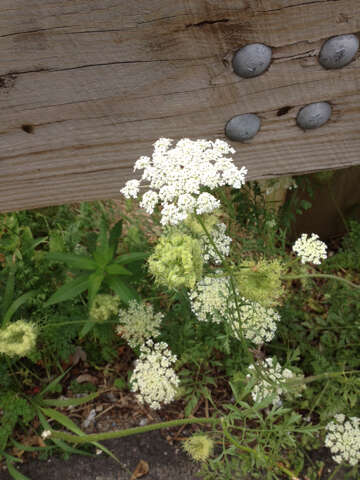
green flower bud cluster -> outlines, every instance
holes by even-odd
[[[19,320],[0,330],[0,353],[10,356],[18,356],[20,357],[28,355],[35,347],[37,336],[37,329],[35,324],[31,322],[27,322],[24,320]]]
[[[201,237],[204,236],[204,231],[202,226],[199,222],[195,214],[191,214],[184,220],[183,225],[189,232],[193,236]],[[212,232],[216,224],[219,223],[220,209],[210,214],[205,214],[201,215],[202,221],[207,231],[210,233]]]
[[[242,262],[239,267],[234,273],[237,287],[242,296],[248,299],[259,303],[265,307],[277,305],[279,302],[278,300],[283,292],[281,282],[281,278],[283,267],[279,260],[273,260],[269,261],[264,259],[258,262],[251,260]]]
[[[105,322],[113,315],[117,314],[118,312],[120,301],[119,297],[106,294],[98,294],[95,298],[92,306],[90,310],[90,317],[92,321],[100,323]]]
[[[212,439],[207,436],[203,434],[196,434],[183,442],[183,448],[194,460],[199,461],[205,461],[211,456],[214,447],[214,443]]]
[[[131,348],[135,348],[145,343],[145,341],[152,337],[155,338],[159,336],[160,332],[160,325],[164,315],[161,313],[154,314],[152,305],[147,305],[143,303],[140,303],[135,300],[131,300],[127,310],[122,309],[119,313],[119,325],[116,330],[118,334],[122,335],[127,341]]]
[[[149,268],[150,273],[155,277],[155,280],[158,284],[166,286],[171,289],[178,289],[182,287],[193,288],[196,282],[201,278],[203,269],[203,255],[201,242],[197,239],[190,236],[179,231],[174,231],[160,237],[159,241],[155,248],[155,250],[148,260]]]

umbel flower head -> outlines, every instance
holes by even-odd
[[[235,304],[231,299],[231,294],[229,278],[222,275],[222,271],[216,271],[217,276],[206,276],[198,282],[193,290],[188,294],[192,311],[199,321],[206,322],[211,322],[219,324],[231,318],[235,309]]]
[[[152,305],[147,305],[143,303],[140,303],[135,300],[131,300],[127,309],[121,309],[119,313],[119,321],[120,325],[116,328],[117,333],[122,335],[127,341],[132,349],[145,343],[146,340],[159,336],[160,332],[160,325],[164,315],[161,313],[154,314]]]
[[[297,396],[301,395],[300,390],[304,387],[296,384],[290,386],[285,383],[290,379],[295,379],[296,375],[291,370],[284,368],[276,361],[272,357],[268,357],[262,362],[257,364],[257,368],[253,365],[249,365],[247,378],[254,378],[258,379],[254,386],[251,394],[254,401],[260,402],[269,397],[271,397],[271,403],[277,406],[281,406],[282,402],[280,397],[286,394],[287,392],[295,394]]]
[[[197,219],[195,215],[189,215],[180,228],[186,233],[201,240],[203,251],[204,263],[212,263],[219,266],[222,262],[220,255],[224,258],[230,254],[230,246],[232,239],[226,233],[226,225],[218,220],[220,212],[218,211],[213,214],[206,214],[202,215],[202,221],[208,233],[211,237],[211,241],[205,233],[202,226]]]
[[[176,362],[177,357],[171,353],[166,343],[162,342],[154,344],[153,340],[149,340],[141,348],[141,354],[137,362],[130,380],[131,386],[131,391],[137,393],[136,397],[142,403],[147,403],[153,409],[160,409],[162,404],[169,404],[176,396],[179,384],[179,379],[174,370],[172,365]]]
[[[171,289],[177,289],[182,287],[193,288],[196,282],[201,278],[203,267],[203,259],[201,241],[179,231],[175,231],[161,237],[155,248],[155,250],[148,260],[150,274],[154,275],[156,283],[166,286]]]
[[[310,238],[307,234],[302,234],[300,238],[296,240],[292,248],[292,250],[300,257],[302,265],[308,262],[313,263],[318,265],[321,264],[321,260],[327,258],[327,245],[319,239],[318,235],[313,233]]]
[[[277,327],[277,323],[281,320],[279,314],[272,308],[266,308],[256,302],[248,301],[242,297],[239,308],[241,324],[240,325],[236,315],[234,315],[231,325],[235,338],[239,340],[241,339],[240,328],[245,338],[257,345],[261,345],[266,342],[270,342],[274,338]]]
[[[327,433],[325,439],[325,446],[330,448],[333,460],[338,463],[347,463],[353,466],[360,462],[360,418],[352,417],[346,420],[345,415],[341,414],[336,414],[333,421],[326,425],[326,429]]]
[[[191,437],[187,439],[183,442],[183,448],[194,460],[199,461],[205,461],[211,456],[214,447],[214,443],[212,439],[207,436],[203,434],[196,434]]]
[[[98,294],[95,298],[92,306],[90,310],[90,317],[92,321],[102,323],[100,322],[105,322],[113,315],[117,314],[120,302],[120,298],[119,297],[106,294]]]
[[[250,260],[242,262],[236,272],[234,273],[238,290],[240,291],[241,295],[247,299],[257,302],[264,306],[272,306],[278,304],[278,299],[283,292],[281,284],[281,276],[283,268],[281,264],[278,260],[266,260],[264,259],[257,262]]]
[[[140,206],[151,214],[157,204],[161,204],[161,224],[166,225],[176,225],[185,220],[189,214],[195,213],[200,214],[210,213],[219,208],[220,202],[208,191],[223,186],[228,185],[238,189],[245,183],[246,167],[238,169],[227,155],[235,153],[234,149],[228,144],[221,140],[212,141],[183,139],[177,142],[176,146],[171,149],[172,139],[160,138],[154,145],[154,151],[152,157],[141,156],[135,163],[134,170],[144,170],[140,180],[130,180],[121,191],[126,198],[137,198],[142,180],[148,182],[150,188],[142,196]]]
[[[10,356],[18,356],[20,357],[28,355],[35,347],[37,336],[37,329],[34,323],[22,320],[18,320],[1,330],[0,331],[0,353]]]

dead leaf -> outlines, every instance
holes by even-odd
[[[147,462],[143,460],[140,460],[135,469],[130,479],[131,480],[135,480],[148,474],[149,472],[149,466]]]
[[[83,383],[87,382],[91,383],[95,385],[99,382],[98,378],[93,376],[89,374],[82,374],[76,378],[76,381],[79,383]]]
[[[69,356],[69,362],[73,365],[77,365],[81,359],[84,363],[87,359],[87,355],[86,353],[81,347],[77,346],[75,350],[74,354]]]

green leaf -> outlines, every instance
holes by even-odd
[[[95,261],[90,257],[84,255],[80,255],[68,253],[54,252],[49,252],[46,257],[51,260],[61,262],[67,264],[71,268],[91,271],[96,269],[97,265]]]
[[[130,271],[121,265],[113,263],[112,263],[105,268],[106,272],[110,274],[111,275],[127,275],[129,276],[134,275]]]
[[[43,413],[51,418],[55,420],[69,430],[76,434],[80,436],[87,436],[82,431],[71,419],[59,412],[55,410],[51,409],[42,409]],[[91,441],[90,443],[94,445],[105,452],[115,460],[119,462],[115,455],[112,454],[106,447],[102,446],[99,442]]]
[[[37,291],[33,290],[22,295],[12,303],[3,317],[2,326],[5,327],[6,325],[11,319],[14,314],[27,300],[33,296],[36,292]]]
[[[6,461],[7,466],[9,474],[16,480],[31,480],[29,477],[25,476],[22,474],[14,467],[12,462],[7,458]]]
[[[90,275],[88,279],[88,296],[89,308],[91,308],[94,300],[98,292],[105,275],[103,271],[98,270]]]
[[[56,399],[47,399],[43,400],[42,404],[48,406],[63,407],[72,406],[76,406],[84,404],[91,401],[97,397],[98,397],[101,392],[94,392],[84,397],[78,398]]]
[[[112,250],[110,247],[106,246],[104,247],[98,247],[94,253],[93,254],[94,259],[98,267],[104,268],[112,260],[113,256]]]
[[[4,316],[10,305],[12,301],[14,294],[15,283],[15,279],[16,265],[15,261],[11,261],[10,271],[9,274],[6,285],[5,292],[3,298],[1,310],[2,316]]]
[[[42,398],[45,394],[46,393],[54,388],[63,378],[69,371],[72,368],[70,367],[62,373],[46,386],[41,392],[36,395],[35,400],[42,400]]]
[[[122,233],[122,229],[123,221],[119,220],[113,227],[110,232],[109,239],[109,245],[112,250],[112,255],[114,255],[121,235]]]
[[[81,330],[79,334],[79,338],[83,338],[84,337],[93,329],[96,324],[96,322],[89,320],[85,323],[85,324]]]
[[[46,408],[41,408],[42,412],[46,415],[52,419],[56,421],[66,428],[74,433],[82,436],[84,434],[82,431],[70,418],[54,409]]]
[[[120,264],[126,264],[138,261],[147,259],[149,255],[148,253],[142,252],[134,252],[130,253],[124,254],[116,258],[115,263]]]
[[[64,451],[70,453],[75,454],[79,454],[89,456],[93,456],[89,453],[84,451],[70,446],[65,442],[62,440],[54,438],[51,438],[51,441],[60,448]],[[38,416],[41,424],[44,430],[51,430],[51,427],[44,416],[39,410],[38,412]]]
[[[12,445],[16,447],[17,449],[30,452],[39,451],[43,451],[52,447],[35,447],[22,444],[13,439],[11,439],[11,441]]]
[[[120,298],[124,303],[129,303],[130,300],[135,299],[140,300],[140,296],[134,289],[130,287],[122,280],[117,277],[111,276],[106,278],[106,282],[110,287]]]
[[[56,291],[48,300],[44,305],[46,307],[71,299],[77,296],[84,291],[88,289],[89,274],[81,274],[71,281],[65,284]]]

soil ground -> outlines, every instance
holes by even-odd
[[[142,476],[146,480],[197,480],[195,474],[199,469],[198,465],[193,462],[178,448],[171,446],[162,436],[159,431],[144,434],[108,441],[102,443],[114,453],[121,463],[117,463],[107,455],[103,453],[94,457],[74,455],[67,460],[57,457],[52,457],[46,461],[34,460],[20,466],[19,471],[33,480],[134,480],[141,477],[136,475],[136,471],[141,471],[141,467],[136,469],[141,460],[148,464],[149,470],[147,474]],[[0,480],[13,480],[7,471],[1,471]]]

